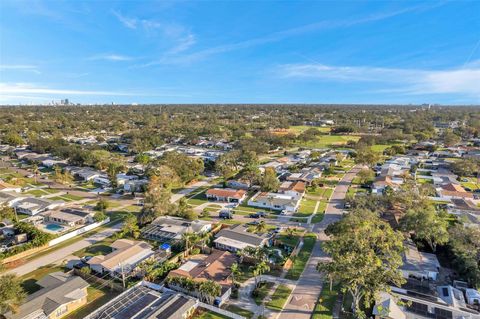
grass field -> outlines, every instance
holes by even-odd
[[[332,317],[333,308],[335,304],[338,295],[339,289],[338,291],[338,286],[333,286],[332,292],[330,291],[328,283],[325,283],[320,296],[316,305],[314,311],[312,315],[312,319],[331,319]]]
[[[480,189],[480,184],[477,178],[471,177],[463,177],[459,179],[462,181],[461,184],[464,188],[468,188],[472,190]],[[469,181],[464,181],[466,179]]]
[[[51,273],[60,271],[64,271],[63,267],[51,265],[47,265],[39,268],[21,277],[22,281],[23,279],[22,285],[23,289],[29,294],[31,294],[41,289],[41,286],[37,285],[36,282],[45,276]]]
[[[315,224],[316,223],[320,223],[323,219],[325,215],[325,213],[323,212],[319,213],[317,213],[312,217],[311,222],[311,223]]]
[[[248,319],[252,318],[254,314],[251,312],[247,310],[234,305],[228,305],[226,308],[226,310],[230,311],[244,317]]]
[[[292,290],[287,286],[282,284],[280,284],[275,291],[272,296],[271,299],[266,305],[267,308],[273,310],[277,311],[281,311],[283,308],[290,295]]]
[[[285,278],[293,280],[298,280],[305,267],[306,264],[310,256],[316,241],[316,235],[310,233],[304,236],[304,243],[300,251],[294,260],[293,264],[286,275]]]
[[[319,127],[303,125],[299,125],[301,126],[290,126],[289,130],[290,132],[298,135],[299,134],[311,128],[315,128],[316,129],[323,133],[328,133],[332,130],[331,129],[330,127]]]
[[[70,319],[82,319],[92,312],[96,310],[114,298],[119,294],[105,289],[100,290],[91,286],[87,288],[88,295],[87,296],[87,304],[72,313],[67,316]]]
[[[329,147],[342,146],[347,145],[348,141],[352,141],[357,142],[360,138],[360,136],[344,135],[321,135],[315,141],[311,141],[304,143],[299,143],[298,146],[313,148],[325,148]]]
[[[222,315],[221,314],[206,310],[202,311],[200,311],[198,309],[193,318],[204,319],[228,319],[229,317]]]
[[[297,213],[296,213],[292,216],[299,217],[307,217],[314,213],[315,208],[317,201],[309,199],[302,199],[300,206]]]

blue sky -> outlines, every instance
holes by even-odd
[[[411,103],[480,104],[480,1],[290,1],[79,1],[51,1],[1,0],[0,5],[0,103],[44,103],[65,98],[82,103],[386,103]]]

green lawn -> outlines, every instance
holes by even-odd
[[[299,134],[311,128],[314,128],[318,130],[323,133],[327,133],[331,131],[331,128],[329,127],[319,127],[303,125],[298,125],[300,126],[290,126],[289,129],[292,133]]]
[[[325,283],[322,289],[321,295],[320,296],[315,307],[314,311],[312,315],[312,319],[331,319],[334,305],[338,295],[339,290],[338,286],[333,286],[332,292],[330,290],[329,283]]]
[[[266,305],[267,308],[273,310],[277,311],[281,311],[283,308],[290,295],[292,290],[287,286],[282,284],[280,284],[275,291],[272,296],[271,299]]]
[[[296,213],[292,216],[299,217],[307,217],[314,213],[315,208],[317,201],[310,199],[302,199],[300,206],[297,213]]]
[[[277,241],[283,244],[291,247],[295,247],[300,239],[302,232],[302,231],[295,229],[292,235],[291,235],[285,231],[282,231],[276,238]]]
[[[253,313],[245,309],[238,307],[234,305],[228,305],[226,308],[226,310],[230,311],[246,318],[249,319],[253,317]]]
[[[34,189],[36,190],[31,190],[26,192],[26,194],[28,194],[32,195],[36,197],[45,196],[43,195],[48,195],[49,193],[44,191],[40,189]]]
[[[316,241],[316,235],[311,233],[304,235],[304,243],[300,251],[294,260],[292,267],[289,270],[285,278],[293,280],[298,280],[304,269],[313,249],[314,245]]]
[[[203,319],[229,319],[229,317],[222,315],[218,313],[206,310],[202,311],[199,311],[195,314],[194,318]]]
[[[274,284],[273,282],[261,282],[258,288],[256,288],[252,294],[256,304],[259,305],[261,305],[263,301],[268,294],[271,289],[273,288]]]
[[[472,190],[472,191],[480,188],[480,183],[479,183],[477,178],[471,177],[461,177],[459,180],[461,181],[461,185],[465,188],[468,188]],[[465,179],[468,179],[468,181],[464,182]]]
[[[35,270],[19,278],[23,279],[22,286],[27,293],[31,294],[41,289],[41,286],[37,285],[36,282],[45,276],[51,273],[60,271],[64,271],[63,267],[51,265],[46,265]]]
[[[325,212],[320,212],[322,213],[316,213],[311,220],[312,224],[319,223],[323,220],[325,214],[323,213]]]
[[[92,312],[96,310],[114,298],[118,295],[118,293],[105,289],[100,290],[91,286],[87,288],[88,295],[87,296],[87,304],[73,312],[67,316],[70,319],[82,319]]]
[[[325,148],[335,146],[343,146],[349,142],[347,141],[352,141],[357,142],[360,138],[360,136],[342,135],[321,135],[315,141],[311,141],[304,143],[298,143],[298,146],[313,148]]]
[[[84,198],[84,197],[79,196],[71,194],[65,194],[61,196],[63,197],[73,201],[80,200]]]
[[[102,241],[96,243],[92,245],[80,250],[73,253],[73,255],[78,256],[76,257],[90,256],[101,255],[105,255],[111,252],[112,252],[112,247],[111,249],[110,245],[113,241],[113,239],[111,238],[107,238]]]

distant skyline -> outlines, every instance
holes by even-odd
[[[0,5],[0,104],[47,103],[52,100],[68,99],[75,103],[267,103],[285,103],[444,104],[480,104],[480,1],[275,1],[271,0],[247,1],[53,1],[1,0]]]

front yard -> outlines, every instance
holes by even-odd
[[[300,277],[311,254],[316,241],[316,235],[311,233],[304,236],[304,243],[298,255],[294,258],[292,267],[289,270],[285,278],[293,280],[298,280]]]
[[[266,305],[267,308],[276,311],[281,311],[285,305],[292,291],[288,286],[281,284],[280,284],[275,291],[272,296],[271,299]]]

